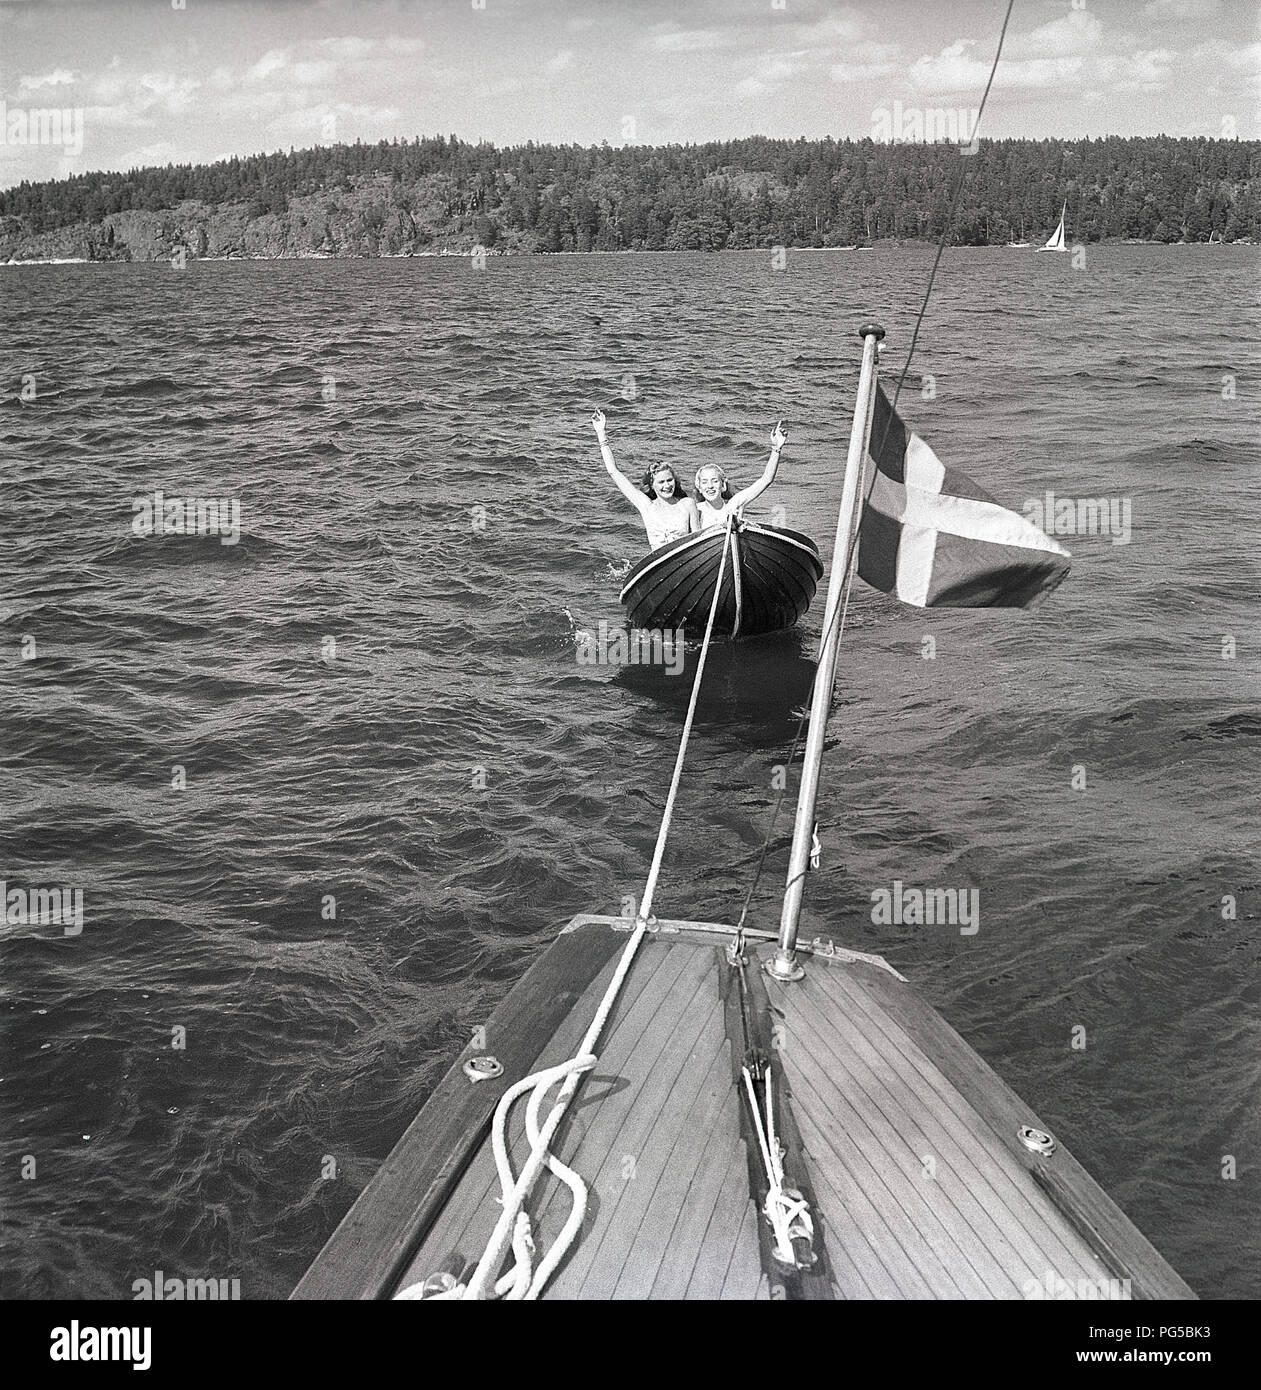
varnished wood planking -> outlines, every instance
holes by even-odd
[[[760,1274],[761,1266],[756,1234],[752,1233],[742,1240],[746,1215],[752,1204],[748,1189],[747,1160],[742,1143],[733,1147],[724,1178],[721,1198],[715,1205],[698,1254],[686,1292],[685,1298],[711,1301],[720,1298],[732,1261],[738,1259]]]
[[[291,1295],[294,1299],[371,1299],[387,1297],[487,1127],[495,1105],[514,1077],[528,1073],[549,1037],[619,946],[619,935],[594,923],[559,937],[490,1016],[485,1047],[467,1046],[346,1215]],[[505,1065],[505,1077],[471,1085],[461,1071],[463,1060],[481,1051],[494,1052]]]
[[[689,1086],[683,1073],[718,1005],[709,976],[712,951],[676,945],[668,949],[688,956],[684,971],[620,1071],[630,1084],[618,1095],[609,1097],[589,1132],[582,1159],[583,1170],[600,1204],[549,1291],[552,1297],[606,1298],[616,1285],[634,1237],[639,1180],[627,1181],[625,1164],[646,1164],[650,1175],[657,1157],[652,1147],[669,1142],[674,1126],[683,1121],[700,1085],[694,1075]],[[672,1097],[677,1102],[672,1114],[669,1105]]]
[[[649,1120],[635,1140],[634,1168],[622,1184],[614,1208],[608,1211],[599,1240],[599,1246],[582,1286],[583,1298],[610,1299],[626,1274],[634,1272],[644,1255],[640,1248],[646,1215],[658,1186],[680,1138],[694,1127],[703,1104],[701,1094],[706,1075],[722,1038],[715,1009],[703,1023],[695,1042],[689,1046],[683,1029],[677,1031],[669,1046],[688,1049],[668,1095],[652,1099],[646,1094],[642,1108]]]
[[[747,1199],[744,1216],[720,1296],[725,1301],[755,1301],[764,1274],[758,1246],[758,1222],[764,1219],[757,1211],[752,1200]]]
[[[698,1168],[704,1159],[696,1124],[716,1108],[712,1084],[717,1076],[727,1080],[725,1097],[719,1092],[716,1110],[728,1109],[725,1138],[708,1157],[744,1152],[735,1135],[735,1114],[714,974],[715,944],[679,944],[648,939],[625,984],[624,1017],[611,1019],[598,1066],[578,1094],[583,1109],[574,1116],[584,1131],[579,1152],[557,1139],[561,1156],[574,1163],[591,1186],[594,1202],[575,1253],[581,1260],[559,1270],[547,1292],[547,1297],[609,1297],[624,1281],[637,1281],[639,1297],[652,1291],[670,1241],[677,1238],[677,1203],[663,1236],[664,1212],[650,1228],[645,1219],[664,1174],[665,1160],[678,1147]],[[498,1188],[487,1144],[469,1177],[476,1192],[459,1194],[452,1207],[454,1230],[435,1227],[408,1279],[424,1277],[454,1245],[472,1260],[480,1254],[496,1217]],[[757,1285],[756,1239],[750,1253],[740,1242],[739,1211],[735,1222],[710,1219],[694,1236],[697,1243],[688,1253],[689,1276],[711,1281],[751,1297]],[[535,1223],[540,1250],[554,1237],[569,1210],[566,1194]],[[641,1149],[644,1186],[623,1182],[619,1170],[621,1153]],[[748,1207],[748,1189],[728,1180],[721,1200]],[[578,1036],[546,1049],[540,1065],[573,1053]],[[518,1168],[527,1148],[519,1132],[512,1145]],[[610,1091],[601,1080],[627,1081],[631,1084]],[[678,1078],[690,1062],[693,1083]],[[557,1190],[560,1186],[547,1174],[543,1181]],[[583,1000],[583,1028],[590,1011]],[[671,1151],[660,1156],[658,1144]]]
[[[616,1299],[643,1299],[650,1296],[680,1214],[690,1200],[699,1175],[706,1146],[732,1102],[728,1046],[725,1036],[720,1035],[687,1123],[679,1128],[652,1194],[624,1268],[612,1295]]]
[[[865,1148],[887,1187],[899,1193],[909,1211],[923,1209],[922,1229],[931,1239],[937,1231],[950,1243],[939,1251],[970,1296],[1016,1297],[1021,1281],[1046,1266],[1039,1247],[1008,1213],[1005,1231],[989,1213],[1007,1213],[986,1177],[1000,1174],[972,1142],[970,1148],[957,1145],[939,1126],[923,1094],[909,1086],[885,1053],[874,1054],[850,1019],[844,1020],[839,1010],[816,1024],[826,1041],[820,1043],[820,1054],[807,1064],[822,1066],[835,1076],[844,1075],[846,1097],[861,1098],[865,1118],[861,1120],[838,1111],[837,1116],[851,1132],[851,1142]],[[814,1002],[805,991],[795,1002],[796,1017],[814,1017]],[[923,1176],[923,1156],[932,1155],[937,1173],[930,1180]],[[973,1136],[960,1133],[960,1143],[968,1147]]]
[[[973,1164],[977,1173],[991,1173],[994,1164],[1001,1175],[990,1182],[997,1201],[990,1211],[1012,1241],[1027,1251],[1026,1240],[1033,1248],[1031,1277],[1042,1281],[1048,1268],[1073,1281],[1107,1278],[1107,1271],[1087,1242],[1065,1221],[1063,1214],[1030,1180],[1015,1133],[1019,1123],[1037,1123],[1037,1117],[1022,1104],[1011,1121],[1006,1138],[993,1127],[915,1040],[864,991],[860,979],[835,972],[828,981],[836,1008],[850,1008],[866,1020],[879,1054],[904,1058],[913,1075],[923,1077],[923,1092],[936,1115],[942,1116],[948,1133],[975,1137],[966,1147],[966,1159],[956,1166],[965,1182],[970,1175],[961,1163]]]
[[[744,1144],[739,1135],[733,1092],[728,1081],[729,1103],[722,1108],[719,1120],[709,1135],[697,1169],[697,1178],[678,1214],[650,1293],[652,1300],[677,1300],[685,1297],[716,1206],[734,1193],[748,1199]],[[731,1178],[732,1164],[736,1177]]]
[[[907,1290],[906,1281],[899,1282],[890,1271],[874,1238],[875,1225],[864,1196],[844,1167],[831,1159],[828,1142],[817,1130],[807,1114],[800,1117],[803,1140],[814,1169],[817,1199],[828,1226],[829,1255],[838,1297],[845,1299],[931,1299],[932,1290],[921,1280],[917,1287]],[[828,1161],[822,1164],[815,1161],[816,1153]]]
[[[865,1189],[884,1224],[905,1256],[939,1297],[984,1298],[991,1290],[936,1214],[931,1190],[921,1191],[913,1187],[888,1148],[897,1137],[865,1101],[860,1087],[837,1084],[838,1078],[826,1076],[808,1052],[806,1035],[799,1035],[803,1052],[797,1056],[790,1034],[786,1064],[793,1072],[800,1108],[808,1108],[838,1161],[844,1161]],[[1015,1292],[1014,1282],[1007,1279],[1005,1292]]]
[[[1073,1156],[1062,1145],[1050,1161],[1056,1201],[1070,1212],[1075,1228],[1093,1233],[1092,1245],[1100,1255],[1107,1253],[1118,1266],[1118,1276],[1132,1279],[1134,1298],[1195,1299],[1194,1292]],[[959,1090],[999,1136],[1014,1135],[1014,1128],[1021,1123],[1047,1128],[1029,1108],[943,1020],[908,990],[891,991],[886,982],[874,978],[869,985],[874,999],[935,1059]],[[1018,1160],[1031,1172],[1048,1173],[1048,1163],[1010,1139]]]
[[[855,982],[838,980],[842,971],[829,971],[829,1012],[833,1018],[852,1020],[837,1043],[850,1067],[888,1095],[891,1121],[914,1133],[938,1162],[939,1189],[1005,1267],[1022,1283],[1029,1278],[1042,1278],[1050,1260],[1068,1277],[1095,1278],[1100,1270],[1089,1249],[1066,1230],[1056,1211],[1029,1186],[1020,1165],[966,1102],[909,1039],[863,997]]]
[[[1032,1173],[1048,1163],[1023,1147],[1016,1137],[1016,1128],[1025,1123],[1045,1128],[1039,1118],[914,990],[885,971],[861,962],[850,962],[841,971],[869,998],[871,1008],[908,1037],[922,1057],[931,1058],[930,1072],[939,1072],[1022,1166]],[[1122,1266],[1119,1276],[1133,1279],[1133,1297],[1195,1298],[1195,1294],[1066,1149],[1061,1146],[1050,1161],[1057,1173],[1061,1201],[1074,1208],[1074,1227],[1079,1223],[1096,1232],[1098,1242],[1090,1242],[1097,1257],[1107,1248]]]
[[[1012,1211],[1039,1210],[1029,1225],[1065,1255],[1048,1265],[1070,1279],[1077,1261],[1089,1279],[1111,1264],[1135,1281],[1135,1293],[1195,1296],[1064,1150],[1048,1164],[1017,1144],[1014,1127],[1039,1120],[908,986],[873,965],[814,959],[796,1008],[819,1053],[790,1075],[804,1090],[796,1109],[817,1109],[823,1124],[806,1115],[801,1124],[838,1293],[846,1297],[904,1297],[887,1265],[908,1264],[906,1244],[923,1263],[949,1269],[955,1297],[974,1275],[993,1281],[983,1250],[1020,1273],[1029,1232],[1009,1227]],[[664,932],[647,940],[610,1025],[595,1076],[585,1079],[558,1152],[589,1178],[586,1155],[572,1144],[599,1129],[604,1170],[634,1139],[651,1168],[651,1190],[621,1184],[604,1224],[591,1225],[600,1242],[587,1264],[586,1296],[729,1297],[769,1297],[769,1282],[758,1280],[758,1215],[749,1200],[735,1091],[716,1084],[731,1060],[729,1047],[708,1045],[710,1022],[692,1014],[701,994],[665,967],[673,957],[717,956],[722,936]],[[444,1224],[479,1256],[499,1208],[488,1145],[475,1140],[479,1116],[515,1078],[573,1053],[604,985],[576,1004],[575,983],[608,973],[628,935],[594,924],[542,959],[491,1019],[499,1026],[515,1020],[517,1036],[493,1035],[486,1046],[511,1064],[503,1082],[471,1086],[455,1067],[444,1081],[458,1115],[437,1115],[430,1143],[445,1131],[454,1138],[446,1151],[423,1153],[417,1143],[423,1111],[390,1157],[385,1206],[350,1214],[303,1282],[294,1297],[388,1297],[380,1275],[432,1223],[435,1238]],[[867,1163],[867,1184],[883,1207],[911,1208],[918,1161],[917,1149],[939,1157],[934,1223],[892,1244],[854,1170]],[[635,1049],[643,1032],[667,1038],[656,1058],[689,1045],[691,1066],[677,1085],[635,1101],[612,1087],[641,1066]],[[569,1202],[553,1200],[554,1180],[547,1174],[539,1188],[547,1228],[559,1229]],[[850,1075],[845,1104],[827,1107],[834,1067]],[[484,1176],[456,1185],[454,1177],[476,1151]],[[414,1277],[432,1273],[440,1257],[427,1240]],[[675,1020],[644,1005],[644,992],[660,1006],[674,989]],[[453,1197],[448,1216],[434,1224],[437,1195]],[[535,1056],[513,1069],[508,1052],[532,1049]],[[400,1207],[401,1229],[390,1232],[386,1205]],[[661,1080],[647,1058],[643,1077],[649,1088]],[[800,986],[776,987],[781,1008]],[[553,1038],[540,1049],[544,1021],[551,1019]],[[1050,1185],[1049,1195],[1031,1187],[1033,1174]],[[420,1189],[400,1190],[410,1172]],[[518,1165],[526,1146],[517,1135]]]
[[[483,1143],[424,1241],[400,1286],[422,1279],[439,1267],[445,1267],[452,1251],[475,1263],[483,1252],[498,1219],[500,1187],[488,1130]],[[616,956],[593,982],[549,1040],[530,1071],[556,1065],[575,1053],[618,965]],[[671,964],[663,952],[654,952],[645,959],[639,957],[623,985],[622,995],[608,1026],[615,1029],[618,1014],[634,1010],[645,988],[650,988],[657,972]],[[521,1107],[528,1102],[524,1098],[516,1105],[508,1131],[508,1147],[518,1174],[530,1148],[525,1139]],[[556,1143],[563,1156],[569,1131],[578,1139],[585,1128],[584,1107],[589,1104],[585,1090],[580,1089]],[[560,1185],[547,1171],[541,1176],[536,1192],[542,1197]],[[584,1080],[583,1087],[604,1090],[598,1079],[603,1069],[598,1065]],[[619,941],[623,948],[629,938],[623,935]]]
[[[840,1280],[841,1250],[877,1298],[927,1299],[962,1296],[957,1288],[944,1289],[931,1281],[908,1255],[889,1224],[884,1210],[875,1202],[867,1168],[830,1134],[824,1106],[810,1106],[801,1095],[797,1118],[809,1157],[813,1160],[816,1191],[828,1224],[829,1249]]]
[[[660,1056],[671,1030],[676,1026],[696,988],[694,979],[689,977],[689,966],[696,971],[686,951],[648,942],[627,983],[640,971],[651,976],[626,1016],[611,1020],[597,1067],[591,1075],[591,1089],[578,1092],[585,1137],[581,1151],[584,1177],[594,1195],[599,1198],[601,1174],[628,1113],[642,1100],[640,1083]],[[562,1188],[554,1189],[539,1204],[540,1213],[547,1219],[556,1200],[567,1210],[569,1205]],[[565,1153],[578,1152],[565,1140]],[[593,1219],[597,1202],[587,1218]]]

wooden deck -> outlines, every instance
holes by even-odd
[[[544,1294],[551,1299],[608,1299],[1194,1297],[1193,1293],[1063,1148],[1043,1157],[1020,1142],[1019,1126],[1045,1127],[954,1032],[889,968],[843,951],[806,957],[806,979],[789,985],[768,980],[758,966],[771,946],[749,943],[745,994],[783,1099],[786,1170],[812,1201],[819,1263],[806,1275],[787,1274],[774,1263],[752,1193],[761,1162],[749,1163],[748,1116],[734,1081],[746,1047],[727,934],[665,922],[644,942],[602,1039],[599,1064],[584,1080],[552,1149],[583,1176],[591,1193],[582,1233]],[[467,1048],[299,1284],[294,1298],[384,1298],[441,1270],[463,1277],[479,1259],[500,1211],[488,1122],[500,1095],[520,1076],[573,1055],[612,973],[629,925],[613,918],[577,917],[495,1013],[483,1048]],[[545,1172],[529,1205],[540,1250],[546,1248],[569,1214],[568,1191]],[[477,1050],[505,1062],[505,1077],[472,1083],[461,1066]],[[511,1141],[518,1171],[527,1145],[517,1116]]]

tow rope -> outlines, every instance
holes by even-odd
[[[479,1263],[466,1284],[449,1275],[434,1275],[395,1294],[395,1300],[479,1300],[497,1297],[507,1300],[536,1300],[576,1238],[585,1215],[588,1191],[583,1180],[550,1152],[550,1145],[584,1074],[597,1064],[596,1046],[651,922],[651,910],[669,831],[733,538],[734,517],[728,517],[720,566],[672,778],[645,887],[633,931],[604,996],[575,1056],[560,1065],[536,1072],[513,1085],[498,1102],[492,1129],[492,1142],[501,1191],[502,1212]],[[536,1269],[533,1265],[535,1249],[531,1223],[524,1206],[544,1166],[570,1190],[573,1206],[561,1232]],[[514,1176],[506,1138],[508,1116],[515,1101],[530,1091],[524,1126],[531,1150],[519,1176]],[[548,1090],[564,1081],[546,1121],[539,1126],[540,1111]],[[511,1247],[513,1266],[499,1275]]]

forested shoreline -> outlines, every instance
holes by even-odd
[[[949,241],[978,247],[1045,238],[1066,202],[1069,241],[1124,239],[1161,242],[1261,240],[1261,141],[1164,137],[981,141],[971,154],[949,144],[751,138],[686,146],[497,146],[438,136],[367,144],[337,145],[190,165],[82,175],[0,191],[0,259],[157,260],[175,255],[287,257],[494,253],[706,250],[867,245],[884,239],[936,241],[945,227],[962,160],[965,178]]]

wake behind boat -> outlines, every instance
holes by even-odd
[[[727,566],[722,565],[726,528],[718,525],[667,544],[644,557],[629,574],[619,595],[634,628],[663,631],[703,625],[722,575],[713,631],[731,637],[760,635],[791,627],[806,613],[824,569],[814,541],[797,531],[738,521],[732,527],[732,543]]]

